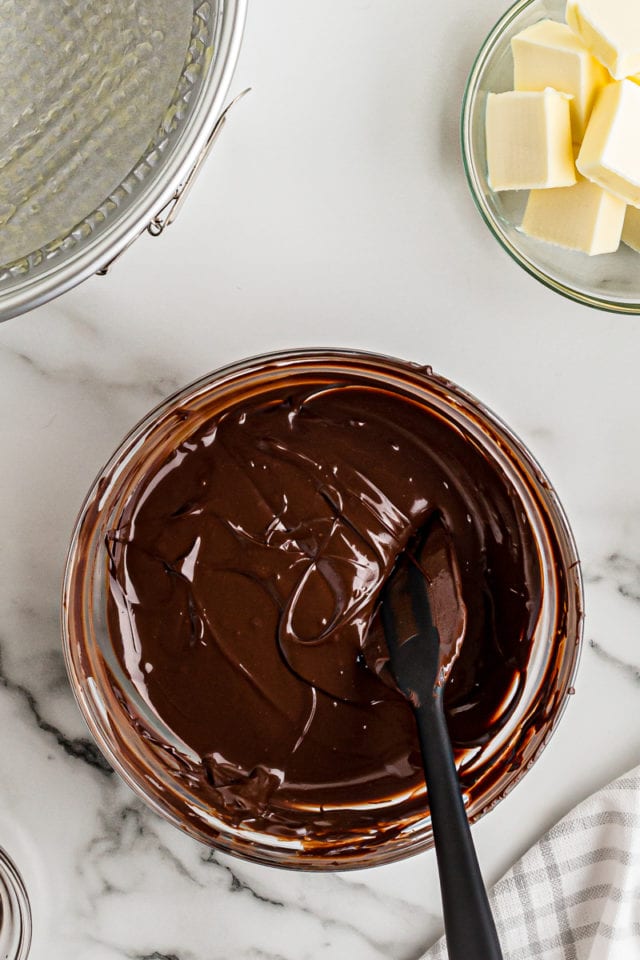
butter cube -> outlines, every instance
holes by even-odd
[[[591,54],[567,24],[546,19],[534,24],[514,37],[511,42],[514,64],[514,85],[516,90],[529,91],[541,91],[549,86],[571,96],[570,107],[573,139],[577,142],[581,141],[598,92],[610,79],[608,72]]]
[[[564,188],[531,191],[521,227],[522,231],[528,235],[563,247],[593,255],[617,251],[620,243],[626,208],[625,203],[587,180],[580,178],[575,185]]]
[[[640,252],[640,209],[630,206],[627,209],[622,235],[623,242],[638,252]]]
[[[640,86],[628,80],[622,80],[604,87],[595,104],[576,163],[578,169],[581,174],[632,205],[640,207]]]
[[[487,96],[486,131],[488,174],[489,184],[494,191],[568,186],[576,182],[575,166],[573,157],[569,105],[569,97],[550,88],[540,92],[511,91]]]
[[[640,71],[640,3],[636,0],[567,0],[566,19],[569,25],[593,54],[609,71],[615,79],[622,79]]]

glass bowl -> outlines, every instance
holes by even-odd
[[[31,910],[28,895],[16,867],[5,851],[0,848],[0,959],[5,960],[26,960],[30,950],[32,925]]]
[[[640,254],[622,243],[616,253],[593,256],[565,249],[525,235],[520,228],[529,191],[493,192],[487,181],[485,118],[487,95],[513,89],[513,63],[510,44],[512,37],[536,22],[546,18],[564,21],[566,0],[520,0],[508,10],[491,31],[480,49],[468,79],[462,107],[461,136],[464,167],[473,198],[486,224],[507,253],[530,274],[551,289],[575,301],[597,308],[627,314],[640,314]]]
[[[371,866],[397,860],[428,848],[432,844],[431,824],[422,789],[393,798],[385,814],[385,830],[331,831],[330,838],[286,838],[228,822],[179,776],[171,758],[184,749],[123,674],[107,626],[107,584],[109,557],[105,541],[151,464],[161,464],[200,424],[244,399],[285,387],[289,391],[301,384],[331,384],[347,377],[417,402],[483,453],[504,479],[531,529],[541,581],[541,600],[523,692],[515,710],[486,744],[458,758],[464,795],[472,821],[487,812],[520,781],[542,750],[556,726],[572,691],[582,631],[582,586],[577,553],[565,515],[545,474],[510,429],[465,391],[424,367],[394,359],[355,351],[307,350],[267,355],[238,363],[208,375],[167,399],[133,429],[95,481],[82,508],[70,545],[63,595],[63,640],[67,667],[78,704],[97,743],[117,772],[154,810],[197,839],[225,851],[258,862],[295,868],[338,869]]]

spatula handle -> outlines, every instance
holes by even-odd
[[[415,710],[425,771],[439,873],[448,952],[450,960],[502,960],[502,954],[492,914],[477,858],[461,793],[450,740],[442,706],[442,694],[436,691],[432,699]]]

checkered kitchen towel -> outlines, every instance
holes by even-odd
[[[490,897],[505,960],[640,960],[640,771],[640,766],[601,790],[573,810],[528,851],[493,889]],[[444,960],[447,956],[446,946],[441,939],[422,960]]]

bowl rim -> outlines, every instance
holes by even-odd
[[[541,725],[541,734],[533,753],[519,769],[470,815],[470,822],[477,821],[508,795],[540,757],[563,716],[574,687],[583,647],[584,608],[584,587],[578,550],[567,515],[551,482],[527,446],[503,420],[471,393],[425,366],[392,356],[358,349],[295,348],[257,355],[219,367],[175,391],[141,418],[122,440],[90,486],[74,525],[66,560],[61,599],[61,635],[66,668],[75,699],[91,735],[117,774],[147,805],[164,819],[209,847],[243,860],[280,868],[317,872],[354,870],[398,862],[430,849],[433,841],[431,835],[396,849],[380,848],[369,859],[366,852],[323,854],[317,851],[303,855],[246,839],[239,843],[223,833],[214,838],[176,814],[174,807],[163,803],[144,787],[132,771],[130,762],[114,749],[114,739],[109,737],[110,725],[95,702],[95,691],[86,692],[91,683],[82,673],[73,620],[79,603],[75,593],[79,576],[79,545],[88,513],[102,512],[109,476],[119,472],[124,457],[144,440],[145,434],[165,415],[187,398],[198,396],[215,386],[226,385],[235,377],[249,375],[269,364],[286,366],[297,363],[365,363],[370,374],[384,366],[395,372],[421,374],[443,393],[452,408],[461,409],[466,403],[474,410],[521,459],[523,469],[532,477],[554,540],[560,547],[566,581],[563,594],[575,618],[575,630],[566,637],[566,649],[560,658],[563,676],[552,712]]]
[[[640,301],[622,301],[595,295],[578,289],[552,277],[525,256],[501,229],[484,197],[476,171],[477,166],[473,159],[472,118],[479,90],[478,86],[480,77],[491,57],[495,47],[515,19],[528,8],[538,4],[541,0],[516,0],[496,22],[481,45],[468,75],[463,96],[460,120],[460,137],[463,166],[466,178],[473,200],[482,218],[501,247],[522,269],[549,289],[574,302],[604,311],[628,315],[640,315]]]
[[[24,881],[15,863],[6,850],[0,846],[0,927],[2,923],[2,902],[6,898],[5,906],[7,909],[6,922],[11,941],[5,945],[12,947],[14,952],[6,960],[26,960],[31,948],[33,921],[31,903]]]
[[[212,131],[222,112],[239,56],[247,14],[248,0],[222,0],[218,15],[221,19],[219,45],[201,92],[171,152],[162,166],[158,176],[149,177],[140,191],[135,204],[122,215],[113,217],[98,236],[80,244],[71,256],[62,260],[53,260],[48,269],[27,278],[25,282],[16,281],[7,285],[6,293],[0,289],[0,321],[13,318],[57,297],[83,282],[125,251],[160,211],[169,203],[177,188],[189,175],[206,146]]]

